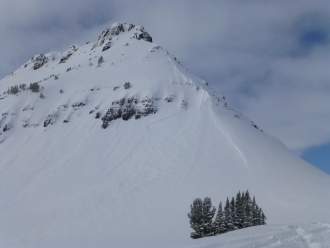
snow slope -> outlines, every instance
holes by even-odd
[[[141,27],[122,23],[115,23],[101,34],[97,41],[83,46],[74,45],[61,54],[57,52],[36,56],[0,82],[0,127],[0,171],[1,193],[0,203],[1,247],[59,247],[96,247],[102,244],[112,247],[139,247],[172,246],[192,242],[189,236],[191,231],[187,216],[194,198],[210,196],[215,206],[240,191],[248,189],[266,215],[270,224],[317,222],[330,222],[330,176],[292,154],[280,141],[258,128],[256,124],[234,109],[204,81],[189,73],[176,58],[152,42],[151,36]],[[6,94],[10,86],[39,82],[40,89],[37,93],[22,89],[16,94]],[[124,83],[130,81],[131,87],[125,90]],[[119,111],[127,117],[116,119]],[[101,55],[105,62],[97,65]]]
[[[247,247],[260,248],[269,247],[284,248],[301,247],[326,248],[330,247],[330,227],[329,223],[322,223],[311,223],[300,225],[295,224],[289,225],[275,225],[259,226],[240,230],[205,239],[195,240],[189,244],[170,246],[172,248],[176,247],[185,248],[214,248],[218,247],[235,248]]]

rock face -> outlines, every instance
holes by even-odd
[[[71,46],[70,46],[68,50],[62,53],[62,54],[59,64],[64,63],[72,56],[74,52],[76,52],[79,48],[79,46],[77,45],[73,45]]]
[[[141,117],[145,117],[157,113],[157,108],[153,103],[154,100],[152,98],[146,97],[139,101],[134,97],[132,97],[127,99],[123,99],[112,102],[112,105],[101,119],[103,121],[102,126],[104,129],[108,127],[109,123],[110,122],[117,119],[121,118],[125,121],[129,120],[130,119],[135,116],[135,119],[140,119]]]
[[[112,40],[119,35],[124,32],[128,32],[132,33],[131,38],[134,38],[138,40],[143,40],[148,42],[152,42],[152,37],[145,31],[144,27],[135,26],[134,24],[120,23],[114,23],[114,24],[105,29],[98,38],[97,42],[93,45],[92,49],[95,49],[96,47],[103,46],[102,51],[105,51],[111,48]]]
[[[0,173],[1,190],[0,197],[0,247],[37,247],[154,247],[159,244],[178,247],[190,240],[189,235],[191,231],[187,214],[194,199],[209,196],[216,206],[227,197],[248,189],[251,196],[255,195],[268,219],[267,224],[330,221],[329,204],[323,199],[329,199],[330,177],[293,154],[278,140],[260,129],[256,124],[227,103],[225,97],[215,92],[208,83],[192,74],[172,55],[158,45],[151,42],[152,38],[143,28],[132,24],[116,23],[104,30],[97,40],[79,47],[75,44],[63,53],[55,52],[36,56],[4,79],[0,80]],[[37,94],[29,86],[39,85]]]
[[[31,60],[34,62],[33,69],[36,70],[40,68],[45,64],[46,64],[48,60],[46,56],[43,54],[39,54],[41,55],[37,55]]]

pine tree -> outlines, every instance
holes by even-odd
[[[230,210],[230,205],[228,197],[227,198],[226,203],[224,208],[224,212],[225,226],[227,231],[231,231],[234,230],[233,226],[233,222]]]
[[[98,62],[98,66],[100,66],[104,61],[103,56],[101,56],[100,58],[99,56]]]
[[[188,215],[191,228],[196,232],[192,232],[190,236],[194,239],[201,238],[206,236],[210,236],[214,235],[213,232],[213,227],[212,220],[215,214],[216,209],[212,206],[212,202],[210,198],[206,197],[203,202],[200,198],[195,199],[190,207],[191,209],[190,213],[188,213]]]
[[[251,209],[252,205],[251,198],[250,198],[248,190],[247,190],[245,194],[244,201],[244,210],[245,215],[244,218],[244,222],[243,227],[248,227],[252,226],[252,216],[251,218],[252,211]]]
[[[241,219],[242,217],[241,222],[241,227],[244,228],[245,228],[244,222],[245,222],[246,217],[246,213],[245,209],[246,205],[245,198],[245,194],[246,193],[242,192],[241,201],[242,214]]]
[[[237,230],[239,228],[236,225],[238,217],[237,219],[237,217],[235,205],[235,200],[233,196],[230,203],[230,213],[232,221],[233,226],[232,224],[232,226],[233,230]]]
[[[261,225],[266,225],[265,219],[266,220],[267,219],[263,212],[261,208],[260,209],[261,214],[260,219],[261,219],[260,222]]]
[[[216,209],[215,208],[212,204],[211,198],[207,197],[206,196],[203,202],[203,213],[202,213],[204,221],[203,220],[204,224],[203,230],[204,236],[213,236],[213,225],[212,221],[215,214]]]
[[[243,215],[242,200],[240,191],[239,191],[236,196],[235,206],[237,219],[236,218],[235,225],[235,226],[239,228],[239,229],[243,228]]]
[[[203,211],[203,203],[201,199],[200,198],[196,198],[193,202],[190,207],[191,208],[190,213],[188,213],[189,220],[190,226],[194,231],[195,232],[191,232],[191,238],[195,239],[204,237],[204,233],[203,230],[204,226]]]
[[[252,226],[256,226],[259,225],[259,221],[260,223],[259,218],[260,220],[259,213],[259,208],[257,204],[256,205],[255,197],[253,197],[252,206]]]
[[[40,87],[38,83],[39,82],[34,82],[36,83],[31,83],[29,88],[31,88],[29,89],[33,92],[38,92]]]
[[[214,223],[213,222],[214,235],[218,235],[226,232],[227,231],[225,225],[223,211],[222,206],[222,202],[220,202],[219,207]]]

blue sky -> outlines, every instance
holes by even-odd
[[[330,54],[330,0],[302,0],[298,2],[293,0],[262,1],[258,0],[243,1],[235,0],[231,1],[211,0],[206,1],[172,0],[163,1],[101,0],[34,0],[23,2],[19,0],[0,0],[0,77],[2,78],[23,64],[35,54],[66,50],[72,44],[84,45],[86,41],[94,41],[105,27],[117,21],[131,22],[143,26],[153,36],[153,41],[175,55],[188,69],[207,81],[218,92],[224,95],[230,104],[246,115],[264,130],[278,138],[293,152],[329,173],[330,115],[330,72],[329,68]]]

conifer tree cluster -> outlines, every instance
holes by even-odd
[[[199,198],[195,199],[190,206],[191,210],[188,214],[190,225],[194,232],[191,233],[191,238],[195,239],[204,237],[217,235],[231,231],[259,225],[265,225],[267,219],[262,210],[257,204],[254,196],[252,201],[248,190],[244,193],[238,192],[235,199],[233,196],[231,200],[227,199],[223,209],[221,201],[218,210],[214,220],[213,220],[216,210],[212,205],[211,198],[207,197],[203,200]]]

